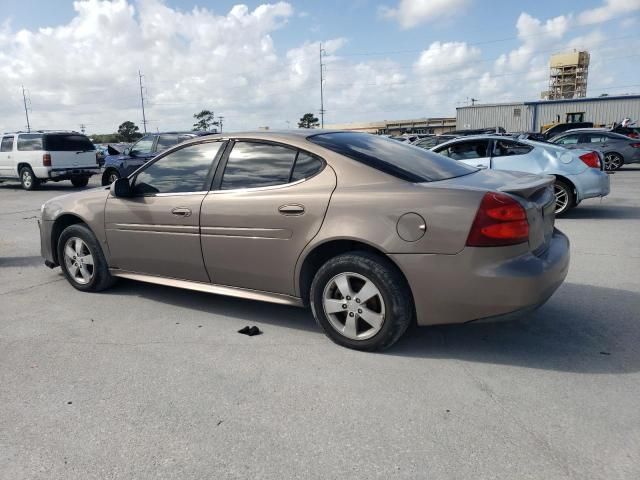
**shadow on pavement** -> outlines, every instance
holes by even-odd
[[[238,319],[238,328],[245,326],[247,322],[253,322],[303,330],[318,333],[322,333],[312,316],[310,310],[295,307],[248,300],[194,291],[120,279],[117,285],[103,294],[113,295],[137,296],[178,307],[194,309],[207,313]]]
[[[427,358],[453,358],[469,362],[480,362],[550,370],[584,373],[630,373],[640,371],[640,294],[635,292],[568,283],[563,285],[547,304],[528,316],[511,322],[484,323],[414,328],[394,347],[387,352],[392,355]]]
[[[559,220],[572,219],[640,219],[640,207],[603,205],[601,206],[579,206],[571,210],[562,216]]]
[[[15,257],[0,257],[0,267],[15,267],[38,266],[44,266],[44,259],[39,255],[37,256]]]

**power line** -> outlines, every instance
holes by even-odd
[[[27,125],[27,131],[30,132],[30,125],[27,106],[27,101],[25,93],[24,85],[22,85],[22,90],[24,106],[25,113]]]
[[[141,105],[142,107],[143,125],[144,132],[146,135],[147,131],[147,127],[146,129],[147,123],[145,114],[144,99],[142,80],[142,76],[143,77],[139,69],[139,81],[140,87]]]

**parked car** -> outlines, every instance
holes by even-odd
[[[616,133],[635,139],[640,139],[640,127],[630,126],[624,127],[620,125],[615,125],[611,130],[611,132]]]
[[[119,178],[126,176],[136,170],[142,165],[163,151],[183,141],[199,136],[208,135],[213,132],[166,132],[162,133],[148,134],[144,136],[130,147],[120,152],[112,147],[111,154],[106,157],[103,165],[102,182],[103,186],[109,185]]]
[[[593,128],[594,126],[593,122],[568,122],[566,123],[559,123],[553,124],[548,128],[543,131],[542,134],[546,140],[547,140],[567,131],[580,128]]]
[[[640,163],[640,139],[629,138],[629,137],[603,129],[577,129],[566,132],[551,139],[550,142],[559,145],[570,148],[590,149],[600,151],[604,157],[604,166],[605,170],[610,171],[617,170],[625,164]]]
[[[585,199],[609,195],[610,185],[608,175],[602,171],[602,163],[600,155],[596,152],[585,150],[570,150],[552,144],[523,140],[519,140],[498,136],[477,136],[460,138],[432,148],[432,151],[469,165],[484,169],[509,170],[540,174],[555,175],[554,187],[556,200],[555,214],[562,215]]]
[[[454,139],[459,137],[454,135],[448,135],[444,134],[442,135],[436,135],[426,138],[419,139],[412,143],[414,144],[412,145],[422,148],[426,149],[430,149],[438,145]]]
[[[90,177],[100,171],[97,161],[96,150],[89,138],[79,132],[65,131],[36,131],[32,132],[16,132],[3,134],[0,143],[0,179],[7,180],[19,180],[24,190],[34,190],[41,184],[51,181],[56,182],[66,180],[70,180],[74,187],[83,187],[87,185]]]
[[[302,130],[282,132],[259,132],[193,139],[167,150],[129,176],[116,180],[109,189],[93,189],[82,194],[54,198],[43,205],[40,225],[42,254],[48,267],[60,266],[71,285],[82,292],[107,289],[117,277],[288,305],[308,306],[327,335],[339,345],[362,350],[384,349],[397,341],[416,317],[418,324],[459,323],[532,309],[545,302],[566,277],[569,260],[569,241],[554,226],[553,177],[476,169],[425,150],[367,133]]]

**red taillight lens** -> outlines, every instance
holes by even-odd
[[[640,148],[640,143],[634,143],[630,145],[631,147],[636,148]]]
[[[636,139],[636,138],[640,138],[640,135],[636,133],[630,133],[629,132],[628,137]]]
[[[483,197],[467,239],[466,246],[483,247],[513,245],[528,241],[529,233],[529,227],[524,208],[514,199],[506,194],[489,192]]]
[[[51,165],[51,156],[49,153],[45,153],[44,155],[43,153],[42,162],[43,166],[48,167],[52,166]]]
[[[600,159],[597,153],[595,152],[591,152],[584,154],[579,157],[582,161],[584,163],[588,166],[592,168],[596,168],[600,169]]]

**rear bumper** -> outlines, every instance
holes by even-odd
[[[54,179],[68,179],[73,177],[82,176],[91,176],[100,173],[100,167],[96,165],[96,167],[74,168],[54,168],[49,171],[49,178]]]
[[[594,168],[590,168],[577,175],[567,175],[567,177],[576,186],[577,200],[579,202],[585,199],[597,197],[604,197],[610,193],[610,179],[607,173]]]
[[[559,231],[555,230],[548,249],[543,255],[537,256],[528,251],[528,247],[523,245],[510,247],[490,248],[467,248],[455,255],[403,254],[389,255],[403,271],[411,286],[416,309],[418,325],[461,323],[535,309],[546,301],[563,282],[568,272],[570,255],[568,238]]]

